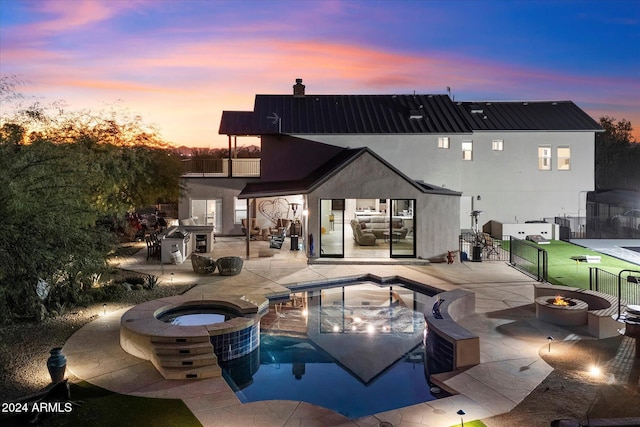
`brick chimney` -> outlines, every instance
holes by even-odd
[[[305,86],[306,85],[302,84],[302,80],[301,78],[297,78],[295,83],[297,84],[293,85],[293,96],[296,97],[304,97],[305,95]]]

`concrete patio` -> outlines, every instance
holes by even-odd
[[[162,265],[155,261],[147,261],[145,251],[141,250],[133,256],[117,260],[120,268],[159,276],[162,283],[198,283],[187,292],[195,297],[203,291],[235,296],[250,294],[273,295],[287,291],[288,284],[364,275],[368,272],[382,277],[399,276],[429,284],[443,290],[464,289],[476,292],[476,314],[467,317],[458,323],[480,337],[481,364],[445,380],[446,386],[457,391],[457,395],[353,420],[324,408],[297,401],[274,401],[242,404],[222,378],[198,380],[165,380],[148,361],[136,358],[124,352],[119,345],[120,318],[125,310],[108,313],[82,328],[69,339],[64,347],[69,369],[76,376],[111,391],[138,396],[182,399],[204,426],[290,426],[295,425],[342,426],[378,426],[383,420],[395,426],[445,426],[460,423],[460,416],[455,413],[462,408],[466,412],[465,421],[485,418],[510,411],[530,393],[553,369],[539,357],[540,348],[548,346],[547,337],[552,335],[556,341],[590,339],[585,328],[566,329],[539,321],[535,318],[533,280],[501,262],[464,263],[421,265],[380,263],[368,266],[361,257],[355,265],[347,259],[338,264],[320,264],[308,265],[304,252],[281,250],[268,257],[258,257],[259,249],[268,247],[268,242],[252,241],[252,257],[245,261],[243,270],[239,276],[226,277],[217,275],[203,276],[194,274],[189,260],[180,265]],[[218,238],[211,255],[215,258],[232,255],[244,257],[246,241],[236,238]]]

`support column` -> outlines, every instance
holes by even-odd
[[[246,259],[249,260],[250,258],[250,234],[251,218],[250,199],[246,199],[247,201],[247,215],[245,231],[246,245]]]

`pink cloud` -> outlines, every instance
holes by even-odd
[[[79,28],[85,28],[97,23],[109,20],[123,11],[134,8],[142,2],[133,0],[128,1],[85,0],[63,1],[59,1],[52,0],[35,2],[31,4],[33,12],[46,15],[48,18],[23,27],[24,31],[40,33],[52,33],[63,32]]]
[[[181,141],[181,131],[194,144],[202,145],[209,141],[226,144],[226,137],[217,135],[221,109],[251,109],[255,93],[289,93],[295,78],[303,77],[309,93],[409,93],[414,90],[421,93],[445,93],[447,85],[453,88],[456,98],[467,100],[472,97],[500,99],[571,99],[579,105],[586,103],[599,106],[586,111],[609,111],[609,115],[632,120],[640,130],[640,120],[625,112],[640,111],[638,101],[627,94],[640,91],[640,82],[632,79],[625,80],[585,75],[569,75],[542,68],[529,68],[501,62],[484,61],[477,58],[434,51],[412,52],[390,50],[376,46],[324,40],[300,40],[265,36],[263,31],[231,32],[228,28],[219,30],[211,40],[191,42],[179,37],[160,39],[157,34],[125,41],[113,38],[114,46],[99,53],[52,50],[41,39],[23,44],[16,38],[10,43],[3,42],[3,59],[15,64],[29,64],[29,79],[56,88],[58,94],[91,100],[110,101],[115,97],[122,99],[133,108],[152,115],[149,119],[170,130],[171,140]],[[114,18],[128,2],[103,2],[83,1],[72,11],[67,2],[46,2],[42,9],[54,18],[33,26],[42,33],[87,27]],[[277,22],[275,29],[290,29],[289,22]],[[176,120],[176,105],[180,111],[180,119]]]

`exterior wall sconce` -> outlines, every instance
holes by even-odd
[[[292,210],[294,218],[296,217],[298,208],[299,208],[300,204],[298,203],[290,203],[290,206]]]

